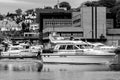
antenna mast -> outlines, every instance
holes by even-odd
[[[59,0],[57,0],[57,6],[59,9]]]

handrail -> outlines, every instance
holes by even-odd
[[[83,55],[79,54],[74,55],[76,54],[67,55],[69,54],[65,55],[67,54],[53,54],[49,53],[47,54],[46,52],[45,54],[41,54],[41,56],[50,56],[48,57],[53,56],[116,56],[114,55],[93,55],[89,54],[85,55],[87,54],[81,54]]]

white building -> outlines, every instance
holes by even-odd
[[[32,30],[39,30],[39,24],[35,23],[31,23],[29,29]]]
[[[81,31],[82,33],[83,31],[83,37],[81,38],[86,39],[100,39],[100,37],[102,34],[105,38],[106,36],[106,8],[104,7],[81,7],[81,8],[80,12],[73,12],[72,20],[73,22],[73,27],[79,28]]]
[[[84,37],[89,38],[95,39],[99,39],[102,33],[106,38],[106,8],[104,7],[82,7],[81,10],[82,15],[81,20],[82,25],[81,23],[82,27],[83,25],[84,33]]]
[[[1,21],[0,22],[0,30],[3,31],[9,31],[13,30],[18,31],[22,29],[21,25],[16,23],[15,21],[5,19]]]

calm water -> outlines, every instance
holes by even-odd
[[[60,64],[44,64],[41,72],[39,69],[37,68],[39,68],[37,63],[29,62],[3,62],[1,63],[0,64],[0,80],[120,80],[120,72],[118,71],[111,71],[108,66],[109,65],[76,65]]]

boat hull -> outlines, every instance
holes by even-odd
[[[69,64],[106,64],[110,62],[114,57],[114,55],[60,55],[46,54],[42,54],[42,58],[44,63],[54,63]]]

